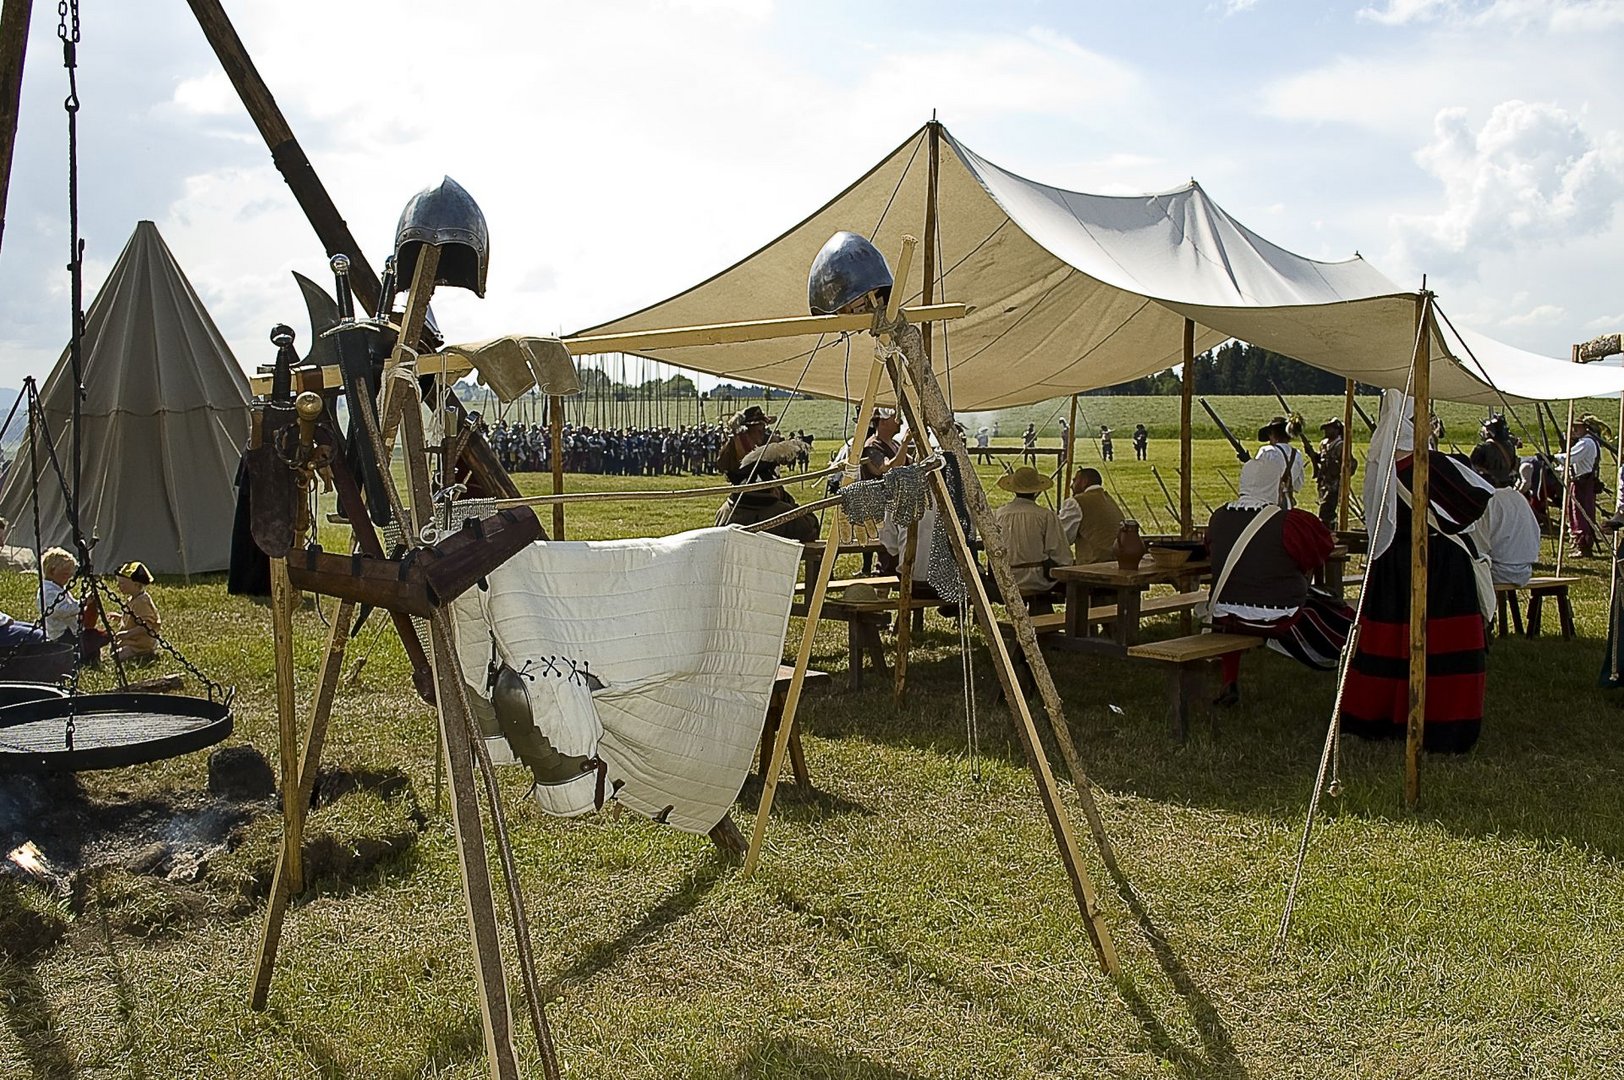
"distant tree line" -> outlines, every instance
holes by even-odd
[[[1289,357],[1248,343],[1232,341],[1198,355],[1194,361],[1196,393],[1207,395],[1272,395],[1276,385],[1284,395],[1341,394],[1346,386],[1344,378],[1311,366]],[[1182,392],[1181,376],[1175,369],[1170,369],[1125,383],[1089,392],[1098,396],[1155,395],[1174,395]],[[1359,385],[1357,392],[1370,392],[1371,388]]]

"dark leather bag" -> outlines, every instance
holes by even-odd
[[[411,550],[398,559],[329,553],[316,546],[290,553],[288,563],[289,579],[295,588],[346,599],[427,619],[543,534],[540,521],[529,507],[506,508],[491,518],[466,521],[463,527],[431,547]]]

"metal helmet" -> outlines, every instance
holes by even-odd
[[[426,244],[441,249],[435,283],[469,289],[480,297],[484,295],[488,262],[489,245],[486,221],[478,205],[462,186],[447,176],[438,186],[419,192],[408,201],[399,219],[395,241],[398,281],[404,288],[412,280],[420,251]]]
[[[841,231],[835,233],[817,254],[811,267],[808,283],[808,303],[812,314],[822,315],[835,313],[872,291],[879,290],[882,300],[888,300],[893,280],[892,274],[884,258],[869,240],[855,233]]]

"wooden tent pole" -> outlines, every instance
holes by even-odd
[[[1117,866],[1086,777],[1081,771],[1047,666],[1037,647],[1031,620],[1013,578],[996,521],[992,518],[981,484],[934,376],[922,361],[916,335],[903,332],[903,357],[893,369],[898,401],[921,443],[925,441],[923,424],[928,424],[944,450],[959,462],[966,503],[984,542],[984,549],[1028,664],[1039,684],[1057,741],[1068,761],[1079,798],[1109,868]],[[947,529],[972,603],[1025,753],[1086,930],[1103,971],[1112,977],[1120,971],[1117,956],[1093,883],[1082,863],[1071,819],[1062,800],[1008,648],[941,471],[933,471],[930,482],[942,510],[938,527]],[[922,404],[916,410],[911,393],[917,388]]]
[[[1075,457],[1077,423],[1078,417],[1079,395],[1073,394],[1070,401],[1067,444],[1064,448],[1064,482],[1061,493],[1063,498],[1070,493],[1076,468]]]
[[[1337,518],[1339,531],[1346,531],[1349,527],[1350,492],[1353,460],[1353,412],[1355,381],[1347,378],[1345,386],[1343,417],[1343,447],[1339,467],[1340,475]]]
[[[559,495],[564,494],[564,468],[563,447],[564,399],[556,394],[548,397],[551,452],[552,482],[552,494]],[[561,502],[554,505],[552,514],[553,524],[553,539],[562,541],[565,537],[565,507]]]
[[[24,71],[27,41],[31,17],[31,0],[5,0],[0,9],[0,242],[3,242],[5,219],[19,117],[21,85]]]
[[[1191,423],[1195,375],[1195,321],[1186,318],[1183,327],[1183,360],[1180,409],[1181,431],[1180,523],[1182,536],[1187,539],[1194,535],[1192,500],[1193,455]]]
[[[1414,811],[1420,802],[1419,759],[1424,743],[1427,685],[1428,533],[1428,510],[1430,506],[1430,438],[1432,432],[1430,406],[1430,350],[1432,331],[1430,293],[1422,292],[1416,300],[1416,341],[1412,382],[1414,392],[1411,503],[1411,581],[1409,635],[1409,683],[1405,774],[1405,804]]]
[[[792,732],[827,588],[837,558],[844,515],[837,507],[826,515],[825,544],[808,597],[808,605],[790,685],[787,690],[770,762],[764,764],[763,789],[742,872],[746,879],[752,876],[757,865],[777,784]],[[904,237],[886,312],[886,325],[895,325],[918,240],[910,235]],[[884,370],[883,354],[877,349],[857,414],[862,418],[871,414]],[[859,479],[861,452],[848,455],[842,484],[850,484]]]
[[[894,701],[900,705],[904,698],[912,642],[913,574],[918,552],[918,523],[912,523],[906,529],[898,571],[899,575],[894,682]],[[939,172],[939,126],[933,119],[928,126],[928,166],[924,229],[924,277],[921,296],[922,303],[928,307],[934,301],[937,265],[936,260],[938,220],[937,203]],[[921,327],[926,357],[931,357],[933,348],[934,323],[926,322]]]
[[[1565,455],[1563,469],[1564,478],[1562,511],[1560,516],[1557,542],[1556,575],[1562,577],[1567,549],[1566,544],[1571,538],[1570,522],[1574,511],[1575,487],[1572,479],[1571,456],[1571,434],[1574,424],[1574,401],[1570,399],[1568,409],[1566,430],[1560,435]]]

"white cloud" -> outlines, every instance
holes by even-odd
[[[1559,306],[1548,304],[1541,304],[1523,313],[1506,317],[1500,320],[1500,325],[1507,327],[1528,327],[1554,323],[1567,315],[1565,309]]]
[[[1486,3],[1481,0],[1388,0],[1385,7],[1365,7],[1358,12],[1359,18],[1387,26],[1403,26],[1421,23],[1479,27],[1496,26],[1504,28],[1543,27],[1559,32],[1586,32],[1624,25],[1624,6],[1616,0],[1490,0]]]
[[[188,114],[204,116],[237,115],[241,112],[242,106],[234,89],[223,71],[213,71],[197,77],[181,79],[176,83],[172,99],[172,104]]]
[[[1224,15],[1232,16],[1252,10],[1257,4],[1259,0],[1225,0]]]
[[[1443,186],[1444,206],[1433,214],[1395,215],[1392,224],[1417,264],[1430,268],[1445,266],[1470,273],[1471,261],[1490,251],[1515,251],[1525,246],[1565,240],[1607,229],[1612,223],[1614,202],[1624,195],[1624,147],[1615,135],[1597,145],[1573,116],[1551,105],[1510,100],[1497,105],[1481,129],[1473,132],[1465,109],[1447,109],[1437,115],[1433,141],[1416,153],[1416,161]]]

